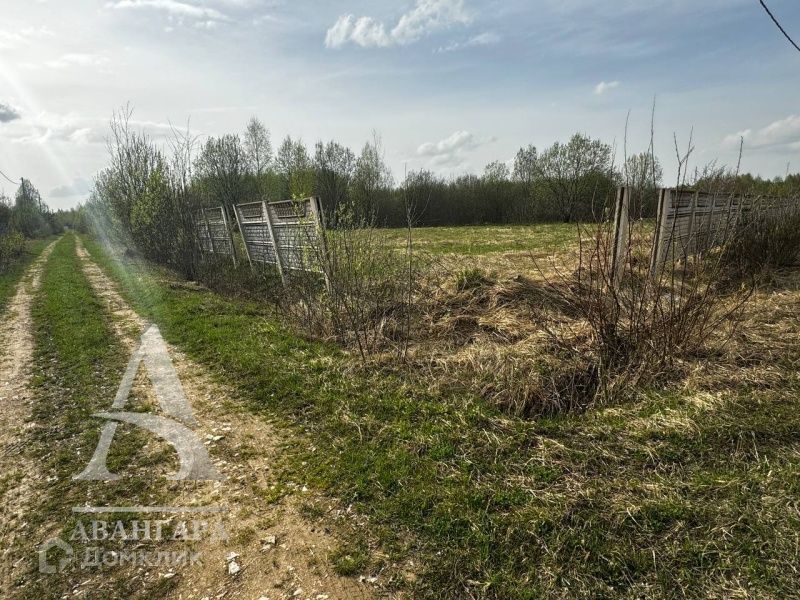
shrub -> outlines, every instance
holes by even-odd
[[[315,244],[313,260],[321,267],[321,273],[292,273],[282,307],[300,326],[312,335],[331,338],[356,349],[362,360],[376,353],[405,340],[408,326],[408,305],[415,282],[417,267],[411,257],[388,247],[380,231],[369,223],[339,217],[339,229],[326,232],[324,242]]]
[[[0,236],[0,271],[2,271],[13,261],[23,254],[25,247],[25,238],[20,232],[12,232]]]
[[[583,231],[578,269],[572,273],[546,277],[549,288],[578,319],[565,320],[563,311],[556,314],[545,309],[540,311],[543,326],[552,341],[556,355],[564,357],[564,365],[577,365],[573,376],[557,368],[557,385],[544,386],[543,390],[557,396],[537,398],[542,407],[525,407],[525,413],[545,412],[549,406],[586,406],[597,401],[618,401],[634,388],[665,381],[678,373],[681,361],[715,345],[718,350],[726,344],[738,323],[737,312],[751,295],[752,287],[746,285],[723,288],[725,270],[724,251],[711,252],[668,264],[653,276],[649,273],[647,256],[650,250],[650,236],[643,223],[635,224],[619,283],[612,280],[610,260],[613,231],[609,223],[601,223]],[[723,249],[730,243],[730,239],[723,242]]]

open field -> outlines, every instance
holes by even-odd
[[[4,1],[0,31],[0,577],[0,600],[800,600],[800,170],[800,113],[788,111],[797,83],[800,0],[632,2],[552,1],[428,0],[333,2],[250,0],[118,0],[70,2]]]
[[[347,357],[331,347],[297,339],[257,304],[221,298],[210,292],[173,286],[170,277],[139,262],[118,263],[89,242],[90,252],[120,285],[131,302],[161,326],[166,338],[224,380],[234,383],[247,409],[293,428],[293,444],[277,460],[283,481],[302,480],[322,493],[348,502],[367,519],[362,530],[329,558],[341,573],[379,573],[379,587],[386,592],[410,591],[421,597],[481,597],[494,598],[632,596],[684,597],[790,596],[800,583],[792,564],[800,527],[792,508],[800,470],[797,410],[800,288],[796,271],[781,275],[775,287],[761,292],[747,314],[747,321],[731,351],[710,362],[701,358],[685,365],[685,378],[666,389],[643,390],[626,403],[555,418],[521,419],[505,415],[485,399],[461,388],[351,370]]]
[[[480,269],[499,278],[511,278],[520,275],[539,279],[543,272],[552,273],[554,269],[574,269],[577,265],[577,255],[581,240],[590,243],[593,235],[596,231],[594,225],[580,225],[573,223],[542,223],[530,225],[492,225],[449,227],[425,227],[412,229],[413,252],[441,264],[442,269],[456,273],[462,269]],[[384,236],[399,253],[406,250],[408,229],[380,229],[379,235]],[[646,235],[652,232],[654,219],[640,221],[636,226],[637,230]]]
[[[551,253],[564,250],[576,243],[578,231],[576,224],[554,223],[532,225],[510,225],[506,226],[494,225],[454,227],[428,227],[412,229],[412,239],[417,250],[435,255],[454,254],[466,256],[474,256],[494,253],[517,252]],[[395,248],[403,248],[406,243],[407,229],[387,229],[381,231]]]
[[[60,597],[79,586],[105,597],[184,598],[215,592],[240,597],[304,597],[354,598],[387,597],[515,599],[545,597],[792,597],[800,582],[795,565],[800,528],[795,508],[800,473],[800,368],[800,270],[780,269],[752,298],[728,347],[684,357],[670,381],[628,390],[621,397],[552,416],[520,417],[498,402],[498,394],[533,382],[548,345],[535,334],[533,307],[549,300],[523,279],[475,278],[462,288],[453,271],[446,280],[429,325],[433,343],[412,343],[407,370],[384,362],[361,366],[350,349],[302,337],[266,299],[224,296],[137,257],[115,252],[89,237],[66,234],[37,268],[41,283],[15,301],[33,314],[27,350],[33,363],[23,365],[30,398],[9,413],[2,494],[18,516],[3,525],[14,566],[3,578],[7,598]],[[70,573],[44,578],[36,572],[36,544],[54,534],[66,538],[79,520],[69,509],[87,502],[105,505],[219,503],[231,511],[231,537],[223,543],[197,542],[208,562],[201,577],[190,564],[171,569],[169,577],[157,569]],[[129,473],[122,481],[74,482],[98,441],[97,411],[107,407],[145,323],[158,325],[191,402],[213,463],[228,477],[226,483],[171,483],[164,477],[177,466],[171,448],[136,427],[123,426],[108,458],[110,468]],[[461,260],[525,254],[507,235],[518,228],[485,227],[418,233],[434,254]],[[570,238],[564,226],[525,227],[526,247],[546,238],[567,251]],[[136,377],[130,398],[134,411],[158,412],[158,403],[143,377]],[[231,552],[243,570],[234,577],[224,571]],[[386,233],[402,245],[399,230]],[[19,310],[2,316],[18,320]],[[135,578],[138,592],[126,589]]]

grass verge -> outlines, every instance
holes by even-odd
[[[29,265],[38,257],[45,248],[54,238],[28,240],[26,243],[26,251],[24,255],[0,272],[0,312],[1,314],[14,294],[18,284]]]
[[[792,596],[800,586],[796,560],[800,521],[794,508],[800,485],[800,413],[798,409],[800,344],[789,345],[767,363],[754,356],[730,368],[737,376],[700,379],[664,393],[641,392],[625,405],[532,422],[506,416],[473,395],[433,392],[419,384],[382,374],[353,375],[345,356],[328,346],[298,339],[270,318],[270,310],[257,303],[222,298],[205,290],[186,286],[138,261],[117,262],[88,240],[89,252],[120,285],[128,300],[160,325],[164,336],[239,391],[251,410],[283,418],[296,434],[281,466],[289,478],[306,481],[349,504],[370,519],[365,539],[354,539],[331,558],[344,573],[362,570],[370,548],[377,542],[386,559],[384,566],[390,586],[409,588],[415,596],[432,598],[667,597]],[[800,310],[798,289],[780,305],[787,316]],[[418,578],[403,577],[389,566],[408,559]]]

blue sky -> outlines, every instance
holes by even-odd
[[[735,164],[740,134],[745,138],[743,169],[767,176],[785,173],[787,163],[800,172],[800,54],[789,45],[755,0],[610,0],[505,0],[311,1],[253,0],[5,0],[0,21],[0,168],[12,177],[30,177],[52,207],[68,207],[84,199],[93,176],[106,162],[104,137],[111,111],[130,101],[137,124],[163,143],[173,123],[203,136],[242,130],[251,114],[265,121],[276,142],[288,133],[309,143],[335,138],[357,149],[376,131],[381,135],[387,158],[398,180],[406,169],[429,168],[443,174],[481,171],[492,160],[510,161],[519,146],[531,143],[543,148],[578,131],[616,143],[621,157],[627,111],[631,111],[627,151],[645,150],[649,139],[651,105],[656,98],[655,145],[669,179],[675,174],[674,133],[684,145],[693,127],[696,150],[693,166],[714,160]],[[800,39],[800,4],[795,0],[767,0],[788,31]]]

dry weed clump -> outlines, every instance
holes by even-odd
[[[415,321],[416,306],[422,296],[425,278],[432,272],[430,258],[409,248],[402,251],[385,244],[379,229],[369,222],[348,223],[345,219],[339,219],[339,228],[325,232],[324,237],[312,242],[316,272],[293,272],[279,303],[288,320],[313,337],[334,341],[357,354],[364,366],[388,354],[395,358],[405,356],[409,335]]]
[[[650,224],[635,224],[619,282],[612,281],[609,249],[612,237],[609,224],[599,223],[581,231],[575,263],[563,261],[540,269],[538,279],[519,276],[504,279],[476,268],[460,271],[446,284],[428,292],[421,315],[423,324],[415,340],[415,361],[427,363],[450,382],[478,393],[511,414],[526,417],[582,410],[595,404],[619,403],[639,388],[675,381],[691,369],[690,362],[718,354],[736,332],[740,310],[752,291],[749,286],[721,286],[724,265],[718,252],[667,265],[653,276],[649,274]]]
[[[737,226],[736,234],[724,250],[724,260],[728,267],[730,277],[734,281],[749,277],[755,277],[759,283],[767,282],[773,277],[775,270],[800,265],[800,207],[788,206],[781,210],[778,216],[765,214],[757,208],[743,217]]]
[[[586,408],[582,401],[596,385],[596,373],[590,368],[584,371],[555,345],[543,327],[544,322],[570,324],[573,330],[581,327],[571,306],[542,281],[519,275],[504,279],[476,268],[457,272],[445,281],[437,280],[437,286],[429,286],[418,306],[418,325],[412,335],[412,364],[426,374],[433,373],[442,384],[465,389],[484,397],[510,414],[526,417]],[[579,395],[566,393],[572,388],[586,392]]]
[[[430,336],[452,347],[472,343],[479,339],[486,339],[508,344],[518,342],[537,332],[535,313],[537,304],[559,301],[550,292],[532,279],[519,275],[509,279],[499,279],[494,275],[475,269],[458,273],[451,285],[444,285],[430,291],[423,311],[424,328]]]
[[[720,252],[710,252],[667,264],[655,273],[650,273],[645,258],[650,255],[649,237],[639,232],[631,236],[619,280],[614,282],[610,262],[611,230],[606,224],[599,224],[582,243],[581,265],[571,276],[551,281],[552,289],[561,295],[589,329],[581,344],[575,342],[581,338],[573,332],[567,335],[548,327],[555,344],[582,364],[594,364],[598,373],[594,400],[608,403],[621,400],[634,389],[671,380],[684,373],[684,362],[724,347],[737,328],[739,311],[753,292],[748,286],[724,289],[720,284],[725,266]]]

